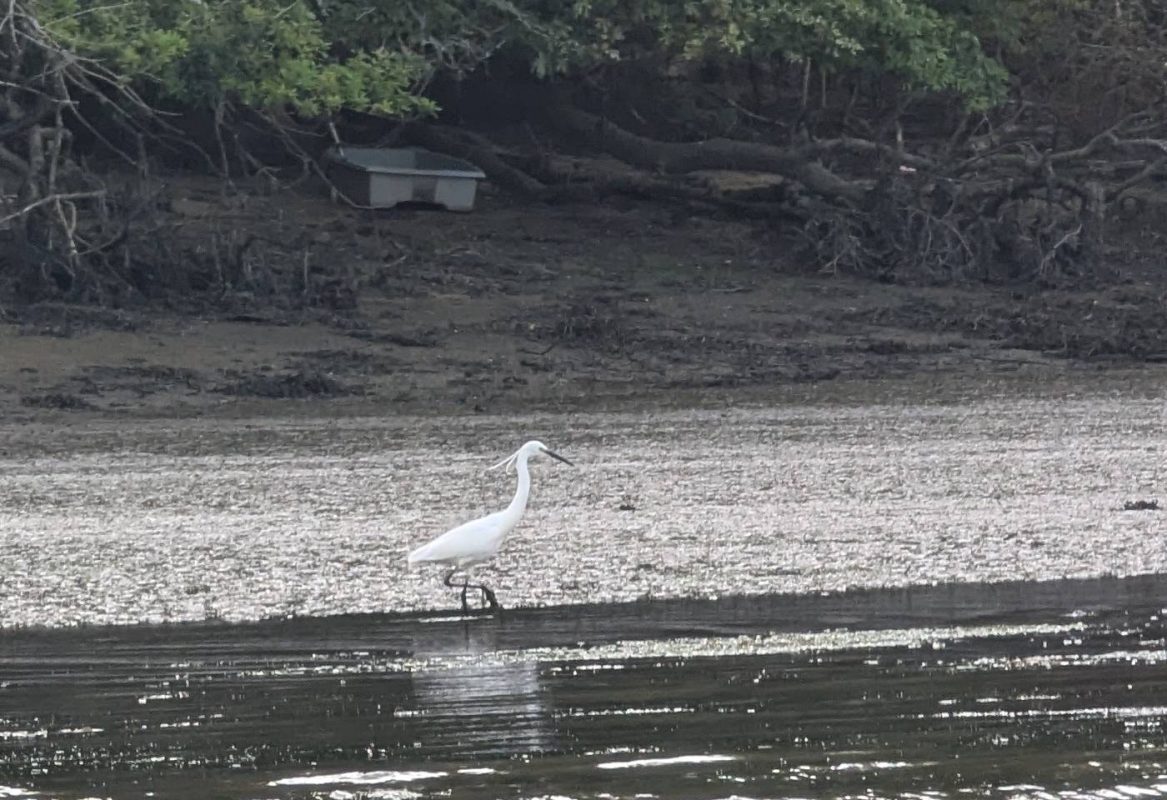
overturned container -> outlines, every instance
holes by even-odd
[[[473,210],[478,182],[486,175],[470,162],[420,148],[376,148],[343,146],[331,148],[326,155],[329,165],[328,174],[336,188],[355,204],[378,208],[391,208],[403,202],[429,203],[454,211],[468,211]]]

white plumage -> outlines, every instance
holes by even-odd
[[[444,578],[444,585],[458,587],[450,580],[457,571],[466,571],[461,594],[463,610],[468,610],[467,593],[469,588],[478,588],[492,609],[500,608],[494,592],[483,584],[469,584],[469,573],[472,568],[492,558],[498,551],[509,532],[515,528],[525,512],[530,490],[530,477],[527,460],[532,456],[542,453],[570,465],[570,461],[554,452],[537,440],[528,442],[512,455],[489,468],[514,466],[518,474],[518,486],[514,497],[506,509],[462,524],[410,552],[408,556],[409,566],[421,563],[441,563],[451,568]]]

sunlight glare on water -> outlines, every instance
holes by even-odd
[[[1162,665],[1167,577],[1145,576],[1127,579],[925,587],[835,595],[783,596],[517,611],[505,618],[426,620],[381,615],[204,625],[3,632],[0,663],[0,786],[25,787],[39,799],[83,797],[254,800],[571,797],[586,800],[645,797],[721,800],[726,797],[935,798],[1131,799],[1161,795],[1167,759],[1167,676]]]
[[[576,470],[545,459],[534,464],[534,490],[528,514],[494,565],[481,572],[508,606],[834,590],[938,582],[1126,575],[1167,570],[1167,531],[1153,512],[1123,512],[1124,501],[1157,496],[1167,435],[1163,384],[1150,377],[1120,390],[938,402],[918,394],[874,404],[807,404],[756,409],[492,417],[73,423],[68,428],[0,426],[0,527],[7,567],[0,581],[0,625],[154,622],[433,609],[457,604],[435,569],[406,570],[404,553],[446,528],[509,502],[514,477],[483,469],[535,435],[575,460]]]
[[[448,773],[442,772],[410,771],[406,772],[394,771],[372,771],[370,772],[354,772],[317,774],[285,778],[269,782],[268,786],[329,785],[347,784],[352,785],[372,785],[388,783],[403,783],[435,778],[447,777]]]

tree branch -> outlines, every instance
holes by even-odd
[[[625,130],[598,116],[568,105],[560,105],[550,110],[548,116],[552,123],[584,137],[595,146],[628,163],[641,168],[671,174],[681,174],[704,169],[730,169],[772,172],[797,181],[819,196],[849,205],[861,205],[867,193],[863,186],[838,176],[819,163],[798,152],[773,146],[720,138],[688,143],[664,142],[643,137]]]
[[[26,205],[18,211],[0,218],[0,223],[4,223],[26,215],[37,208],[46,204],[79,199],[91,199],[104,196],[106,194],[105,190],[96,190],[92,191],[59,193],[46,196]]]

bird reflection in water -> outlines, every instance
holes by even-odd
[[[425,748],[454,755],[507,756],[545,752],[554,748],[554,728],[544,689],[541,684],[538,664],[533,661],[497,660],[497,629],[459,625],[432,631],[418,640],[415,655],[434,662],[456,657],[461,663],[454,668],[441,665],[419,669],[411,676],[416,713],[425,718]],[[480,656],[481,660],[462,661],[468,656]]]

